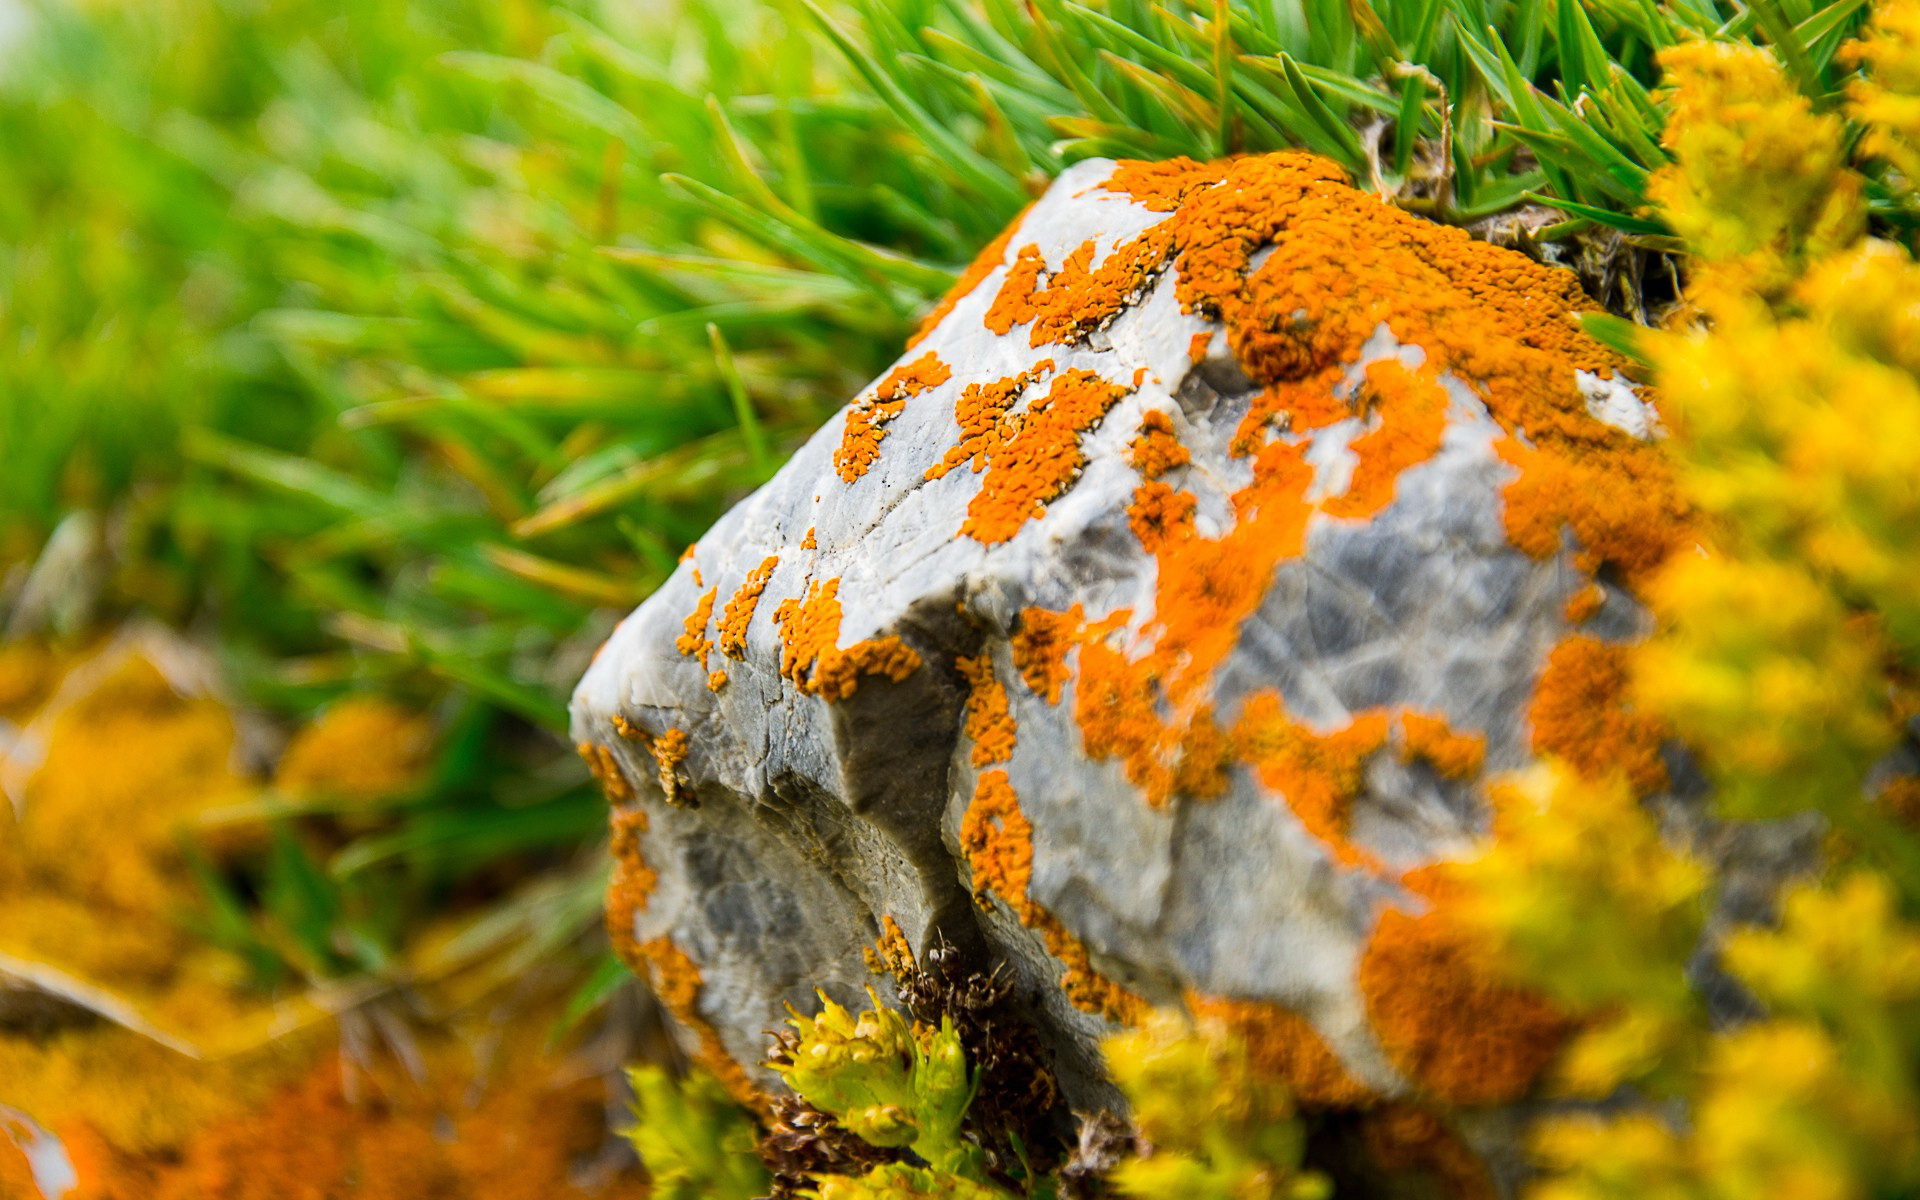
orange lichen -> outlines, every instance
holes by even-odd
[[[1007,248],[1025,216],[1032,207],[1030,203],[1004,230],[977,255],[951,288],[921,322],[905,344],[910,351],[933,332],[961,301],[1002,264]]]
[[[870,971],[877,975],[885,974],[893,976],[897,980],[906,978],[916,965],[911,945],[895,918],[889,914],[882,917],[880,934],[872,947],[863,949],[863,958]]]
[[[1018,428],[987,453],[988,465],[981,487],[971,502],[960,533],[990,546],[1010,540],[1026,522],[1042,515],[1047,504],[1069,489],[1086,463],[1079,439],[1099,424],[1111,407],[1127,392],[1090,371],[1072,369],[1055,377],[1048,393],[1032,402]]]
[[[1333,517],[1371,519],[1391,503],[1397,478],[1407,468],[1429,460],[1440,448],[1445,429],[1449,402],[1445,391],[1428,372],[1413,372],[1395,359],[1373,361],[1366,369],[1362,401],[1376,425],[1351,443],[1351,449],[1357,459],[1346,493],[1325,501],[1321,509]]]
[[[1145,479],[1154,480],[1191,461],[1191,454],[1177,439],[1172,419],[1165,411],[1153,410],[1143,416],[1137,435],[1129,447],[1129,462]]]
[[[1060,982],[1064,994],[1077,1008],[1123,1024],[1135,1024],[1147,1009],[1143,999],[1099,974],[1085,945],[1070,933],[1059,920],[1031,899],[1028,893],[1032,870],[1032,827],[1019,806],[1018,798],[1005,771],[996,770],[981,773],[960,830],[961,845],[970,868],[977,902],[987,907],[990,895],[997,895],[1024,926],[1039,933],[1051,954],[1066,967]]]
[[[1494,1200],[1500,1194],[1494,1186],[1484,1163],[1462,1137],[1434,1113],[1411,1104],[1389,1103],[1370,1110],[1359,1123],[1369,1160],[1396,1177],[1411,1174],[1428,1176],[1447,1200]]]
[[[802,550],[817,550],[816,528],[810,526],[799,545]]]
[[[1030,690],[1052,704],[1059,703],[1065,685],[1072,674],[1065,659],[1085,621],[1082,606],[1076,605],[1066,613],[1054,613],[1034,606],[1023,611],[1017,628],[1010,639],[1010,648],[1014,667]]]
[[[719,627],[718,646],[724,656],[737,660],[745,658],[747,628],[756,610],[758,602],[779,562],[778,555],[770,555],[748,573],[740,588],[727,601]]]
[[[636,937],[636,920],[646,909],[658,882],[658,874],[644,859],[640,836],[649,829],[649,819],[643,806],[633,804],[611,810],[609,850],[613,863],[604,909],[604,918],[611,945],[619,957],[632,969],[638,971],[643,960]]]
[[[275,773],[275,786],[287,795],[367,802],[401,795],[421,785],[433,750],[432,724],[426,716],[378,697],[353,697],[334,704],[314,722],[297,733],[282,756]]]
[[[1570,1028],[1566,1019],[1538,996],[1505,983],[1493,964],[1485,961],[1485,945],[1447,913],[1438,901],[1430,912],[1418,917],[1390,908],[1382,912],[1361,956],[1357,977],[1371,1026],[1391,1061],[1429,1094],[1450,1105],[1490,1105],[1510,1102],[1523,1096],[1554,1057]]]
[[[17,1197],[23,1200],[34,1195],[39,1191],[31,1165],[25,1155],[4,1127],[0,1127],[0,1196]]]
[[[55,1126],[78,1177],[67,1200],[395,1200],[434,1196],[529,1200],[587,1195],[639,1200],[648,1190],[635,1170],[602,1177],[593,1193],[580,1190],[577,1161],[605,1145],[608,1090],[601,1079],[556,1071],[560,1064],[537,1049],[549,1017],[510,1031],[504,1042],[497,1028],[476,1029],[470,1036],[417,1038],[420,1055],[412,1069],[389,1061],[322,1059],[302,1077],[251,1107],[210,1125],[177,1147],[143,1153],[117,1145],[82,1118]],[[483,1063],[475,1060],[481,1044],[492,1048]]]
[[[1006,692],[996,676],[990,657],[983,655],[978,657],[957,657],[956,666],[968,684],[965,725],[966,736],[972,744],[971,763],[976,768],[1009,762],[1015,745],[1016,731]]]
[[[1022,372],[994,381],[967,385],[956,403],[955,416],[961,427],[961,438],[958,444],[948,449],[940,462],[929,467],[924,477],[929,481],[941,478],[961,465],[969,465],[974,473],[983,471],[991,455],[999,450],[1005,440],[1020,427],[1021,419],[1010,415],[1013,406],[1028,385],[1052,371],[1052,360],[1043,360]]]
[[[690,747],[690,739],[684,730],[670,729],[651,741],[650,748],[656,763],[659,783],[666,801],[674,805],[683,805],[692,802],[691,789],[682,781],[680,769],[686,760]]]
[[[1124,195],[1153,212],[1171,212],[1176,210],[1196,191],[1220,182],[1227,173],[1227,163],[1201,164],[1185,156],[1169,160],[1157,161],[1124,160],[1117,163],[1109,177],[1099,186],[1104,190]]]
[[[1572,594],[1565,603],[1562,616],[1571,625],[1583,624],[1597,614],[1604,605],[1606,598],[1606,590],[1599,583],[1589,583]]]
[[[606,747],[596,743],[582,742],[575,748],[609,802],[613,804],[625,804],[637,801],[637,795],[614,754]]]
[[[1626,648],[1576,634],[1553,648],[1542,671],[1528,716],[1532,729],[1532,747],[1537,753],[1557,755],[1583,775],[1596,779],[1614,771],[1622,772],[1639,793],[1648,794],[1664,789],[1668,775],[1659,751],[1669,735],[1661,721],[1628,707],[1629,667]]]
[[[1348,841],[1352,806],[1363,787],[1365,760],[1386,744],[1391,723],[1383,712],[1360,713],[1348,726],[1322,736],[1289,719],[1276,694],[1260,691],[1247,699],[1235,729],[1235,742],[1265,787],[1282,798],[1309,833],[1327,845],[1337,862],[1349,867],[1374,867],[1374,858]]]
[[[864,476],[878,458],[881,443],[887,435],[886,426],[901,414],[908,399],[947,382],[951,377],[951,369],[930,350],[911,362],[899,365],[883,378],[870,395],[856,401],[848,410],[841,442],[834,454],[834,464],[841,479],[849,485]]]
[[[662,1007],[697,1040],[697,1048],[691,1057],[700,1066],[711,1072],[737,1104],[756,1110],[765,1108],[766,1096],[726,1048],[716,1029],[699,1010],[698,1001],[704,982],[697,964],[669,938],[663,937],[635,943],[632,952],[638,959]]]
[[[1157,554],[1168,542],[1192,536],[1197,502],[1191,493],[1176,490],[1164,483],[1154,480],[1142,484],[1134,490],[1132,501],[1126,510],[1130,527],[1149,554]]]
[[[1203,331],[1195,334],[1190,338],[1188,352],[1189,361],[1194,364],[1199,364],[1206,358],[1213,336],[1212,331]]]
[[[707,669],[712,643],[706,635],[706,628],[710,621],[717,597],[718,590],[717,586],[702,594],[697,601],[695,607],[684,622],[682,635],[675,639],[675,648],[680,654],[697,658],[703,670]]]
[[[1190,991],[1186,997],[1187,1006],[1198,1019],[1223,1023],[1246,1044],[1250,1064],[1262,1077],[1284,1081],[1297,1104],[1308,1110],[1347,1109],[1367,1106],[1377,1099],[1372,1090],[1351,1075],[1309,1020],[1292,1010],[1270,1003],[1206,997]]]
[[[811,584],[805,600],[785,599],[772,616],[783,635],[781,674],[804,694],[817,695],[832,703],[851,697],[863,676],[877,675],[899,683],[921,666],[920,656],[895,636],[865,640],[843,649],[837,646],[843,613],[838,598],[839,578]]]
[[[1444,718],[1405,711],[1399,718],[1402,737],[1399,750],[1403,762],[1424,762],[1443,778],[1458,781],[1469,781],[1480,775],[1486,754],[1486,739],[1484,734],[1456,734]]]
[[[1037,246],[1023,246],[986,317],[986,326],[1002,336],[1018,325],[1032,323],[1029,345],[1072,344],[1105,325],[1145,292],[1167,265],[1172,247],[1173,222],[1162,222],[1116,247],[1097,268],[1092,263],[1097,244],[1091,238],[1074,250],[1050,276]]]

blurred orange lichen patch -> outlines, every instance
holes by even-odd
[[[11,970],[40,978],[57,990],[85,989],[111,1000],[115,1018],[205,1048],[248,1044],[265,1036],[266,1009],[237,990],[232,962],[184,927],[181,915],[196,910],[202,895],[182,846],[200,817],[255,799],[259,786],[237,770],[235,723],[225,707],[211,698],[183,695],[146,657],[110,649],[73,670],[56,708],[32,716],[14,749],[18,808],[0,803],[0,957],[14,961]]]
[[[837,646],[843,613],[838,598],[839,578],[812,584],[804,600],[786,599],[777,607],[772,620],[781,629],[783,646],[781,672],[803,694],[817,695],[830,702],[845,700],[854,693],[862,676],[877,675],[900,683],[921,666],[920,656],[895,636],[861,641],[844,649]]]
[[[363,696],[340,700],[295,735],[275,768],[275,788],[290,795],[356,801],[373,801],[405,794],[420,785],[428,769],[435,739],[430,718],[379,697]]]
[[[4,1128],[0,1126],[0,1197],[15,1198],[26,1200],[39,1195],[39,1189],[30,1163],[24,1153]]]
[[[630,968],[645,974],[662,1006],[697,1040],[692,1059],[715,1076],[737,1104],[756,1110],[764,1109],[768,1098],[738,1062],[728,1052],[717,1031],[699,1010],[698,1002],[704,981],[697,964],[669,938],[661,937],[633,944],[637,961],[627,960]]]
[[[1314,1027],[1303,1016],[1281,1006],[1253,1001],[1212,998],[1189,992],[1186,1006],[1200,1019],[1220,1022],[1235,1032],[1246,1044],[1250,1065],[1264,1077],[1283,1081],[1300,1107],[1307,1109],[1339,1109],[1363,1107],[1378,1099],[1371,1089],[1353,1077]]]
[[[1413,372],[1396,360],[1379,360],[1367,366],[1361,401],[1375,427],[1355,439],[1350,448],[1358,460],[1345,493],[1325,501],[1321,507],[1330,517],[1370,519],[1385,509],[1393,500],[1396,482],[1402,471],[1431,459],[1441,448],[1449,405],[1447,393],[1428,372]]]
[[[961,823],[960,842],[971,872],[977,902],[987,907],[990,895],[998,895],[1024,926],[1039,933],[1053,956],[1067,968],[1059,982],[1070,1002],[1083,1011],[1099,1014],[1124,1025],[1136,1023],[1148,1008],[1142,999],[1098,973],[1084,944],[1027,894],[1032,872],[1032,826],[1022,811],[1006,771],[994,770],[980,774],[973,799]]]
[[[930,350],[913,361],[896,367],[877,385],[870,396],[857,400],[848,409],[841,441],[834,455],[835,467],[841,479],[850,484],[864,476],[878,458],[881,444],[887,434],[886,426],[901,414],[908,399],[947,382],[951,377],[951,369]]]
[[[464,1037],[433,1035],[421,1039],[423,1074],[416,1080],[398,1065],[348,1065],[326,1055],[301,1077],[247,1109],[212,1123],[174,1149],[145,1153],[116,1145],[83,1117],[57,1127],[80,1181],[67,1200],[394,1200],[439,1196],[525,1200],[588,1196],[641,1198],[647,1192],[636,1171],[617,1171],[605,1157],[607,1088],[599,1078],[564,1080],[559,1065],[538,1049],[548,1022],[523,1019],[512,1027],[474,1029]]]
[[[1453,1105],[1494,1105],[1523,1097],[1554,1057],[1572,1028],[1567,1018],[1538,995],[1506,983],[1481,939],[1447,912],[1448,897],[1435,874],[1425,871],[1412,873],[1403,881],[1417,892],[1426,892],[1432,908],[1418,917],[1394,908],[1383,910],[1363,952],[1357,977],[1372,1028],[1391,1061],[1431,1096]]]
[[[1014,666],[1030,689],[1051,704],[1059,704],[1065,683],[1072,677],[1065,658],[1085,620],[1082,606],[1076,605],[1066,613],[1055,613],[1035,607],[1024,610],[1010,643]]]
[[[1365,761],[1387,743],[1391,723],[1384,712],[1359,713],[1348,726],[1322,736],[1288,718],[1277,696],[1264,692],[1248,697],[1236,729],[1236,742],[1266,788],[1283,798],[1308,832],[1325,844],[1343,866],[1377,867],[1374,858],[1348,841],[1353,804],[1363,787]]]
[[[64,671],[64,665],[55,651],[39,641],[22,640],[0,644],[0,720],[21,721],[49,697]]]
[[[1034,400],[1016,429],[987,454],[988,467],[979,492],[973,497],[960,533],[990,546],[1011,539],[1027,521],[1043,515],[1046,505],[1071,487],[1086,463],[1079,439],[1098,424],[1128,389],[1104,381],[1092,371],[1068,370],[1055,377],[1046,395]]]
[[[1481,734],[1465,734],[1454,732],[1444,718],[1412,712],[1402,712],[1399,717],[1402,738],[1398,754],[1404,762],[1423,762],[1442,778],[1462,782],[1476,778],[1482,770],[1486,752],[1486,737]]]
[[[1529,717],[1532,727],[1532,746],[1536,753],[1557,755],[1588,779],[1596,778],[1620,770],[1641,795],[1659,791],[1667,785],[1667,772],[1659,750],[1669,734],[1661,720],[1629,708],[1629,648],[1578,635],[1565,639],[1552,650],[1538,682]]]
[[[996,677],[990,657],[983,655],[978,657],[957,657],[956,666],[968,684],[965,725],[966,736],[972,744],[971,763],[978,768],[1009,761],[1016,743],[1016,731],[1005,690]]]
[[[1500,1194],[1494,1186],[1485,1164],[1458,1133],[1431,1111],[1404,1103],[1390,1103],[1369,1111],[1361,1121],[1361,1136],[1373,1162],[1394,1175],[1424,1175],[1432,1179],[1446,1200],[1494,1200]]]
[[[770,555],[749,572],[740,587],[728,600],[720,622],[718,644],[722,654],[731,659],[744,660],[746,648],[746,633],[760,598],[779,562],[778,555]]]

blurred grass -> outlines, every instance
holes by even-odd
[[[1275,3],[1120,0],[735,0],[622,4],[592,0],[174,0],[140,5],[46,1],[0,73],[0,573],[20,574],[68,513],[97,515],[109,614],[149,613],[206,636],[253,701],[298,717],[349,691],[376,690],[439,709],[448,732],[437,784],[330,851],[318,875],[288,858],[276,870],[306,887],[382,886],[386,949],[328,961],[327,971],[378,970],[459,879],[488,878],[521,900],[484,927],[496,947],[526,934],[530,912],[571,912],[568,937],[591,923],[592,869],[575,868],[571,908],[531,866],[567,864],[600,825],[583,776],[564,759],[564,698],[600,637],[671,570],[681,549],[886,363],[959,267],[1064,165],[1093,154],[1164,158],[1305,146],[1337,159],[1361,182],[1439,219],[1464,223],[1546,202],[1545,239],[1620,236],[1651,252],[1671,244],[1641,194],[1662,153],[1653,53],[1687,35],[1775,41],[1804,91],[1824,105],[1843,86],[1833,52],[1864,15],[1860,0],[1675,0],[1285,0]],[[1905,228],[1915,216],[1882,188],[1878,219]]]

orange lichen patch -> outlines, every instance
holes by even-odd
[[[1198,364],[1205,360],[1213,336],[1211,331],[1204,331],[1194,334],[1190,339],[1188,351],[1188,356],[1191,363]]]
[[[1370,519],[1393,501],[1396,480],[1405,469],[1428,460],[1440,450],[1445,430],[1449,402],[1446,392],[1429,373],[1411,371],[1397,360],[1387,359],[1368,364],[1361,400],[1376,423],[1374,428],[1354,440],[1350,448],[1358,459],[1346,492],[1323,503],[1322,510],[1334,517]]]
[[[866,640],[842,649],[837,646],[842,616],[838,595],[839,578],[811,584],[805,600],[786,599],[776,610],[772,619],[783,635],[781,674],[804,694],[818,695],[832,703],[851,697],[863,676],[878,675],[899,683],[922,665],[918,654],[894,636]]]
[[[1522,473],[1504,492],[1508,536],[1515,547],[1535,558],[1547,558],[1563,549],[1563,530],[1570,530],[1579,546],[1578,565],[1590,574],[1612,565],[1630,588],[1643,586],[1672,553],[1694,543],[1686,501],[1675,490],[1670,463],[1658,448],[1634,443],[1623,434],[1621,443],[1548,449],[1528,447],[1511,438],[1499,444],[1500,455]]]
[[[1176,210],[1196,191],[1219,182],[1227,175],[1227,163],[1202,164],[1184,156],[1170,160],[1158,161],[1123,160],[1117,163],[1111,175],[1099,186],[1104,190],[1125,195],[1153,212],[1170,212]]]
[[[1077,1008],[1123,1024],[1135,1024],[1147,1009],[1144,1000],[1099,974],[1092,964],[1088,949],[1053,916],[1030,898],[1028,892],[1032,871],[1032,827],[1022,811],[1006,771],[982,772],[960,830],[961,845],[971,871],[976,899],[984,908],[996,894],[1024,926],[1040,934],[1050,952],[1066,969],[1060,981],[1064,993]]]
[[[1360,713],[1347,727],[1322,736],[1289,719],[1276,695],[1263,691],[1248,698],[1234,732],[1235,743],[1266,788],[1281,796],[1309,833],[1327,845],[1341,865],[1372,867],[1375,860],[1348,840],[1353,802],[1364,785],[1364,762],[1386,744],[1391,723],[1383,712]]]
[[[1537,995],[1506,984],[1485,956],[1485,946],[1448,914],[1438,901],[1432,911],[1418,918],[1394,908],[1383,911],[1362,954],[1357,976],[1371,1026],[1391,1061],[1432,1096],[1454,1105],[1490,1105],[1510,1102],[1523,1096],[1554,1057],[1570,1028],[1566,1019]]]
[[[1399,755],[1403,762],[1424,762],[1443,778],[1462,782],[1472,780],[1480,774],[1486,754],[1486,737],[1481,734],[1463,734],[1454,732],[1444,718],[1405,711],[1399,718],[1401,736]]]
[[[15,1197],[25,1200],[38,1194],[38,1188],[31,1165],[23,1152],[4,1128],[0,1128],[0,1196]]]
[[[1014,667],[1031,691],[1044,698],[1050,704],[1057,704],[1071,673],[1065,659],[1085,621],[1082,606],[1076,605],[1066,613],[1054,613],[1034,606],[1023,611],[1017,628],[1010,639],[1010,648]]]
[[[649,819],[644,808],[637,805],[614,808],[611,813],[609,850],[613,865],[604,911],[604,917],[610,941],[617,955],[632,969],[638,971],[643,960],[635,932],[637,919],[646,909],[658,881],[658,874],[644,859],[640,836],[649,828]]]
[[[1132,501],[1126,509],[1130,527],[1149,554],[1156,554],[1170,541],[1193,536],[1197,503],[1191,493],[1176,490],[1164,483],[1154,480],[1142,484],[1134,490]]]
[[[741,586],[727,601],[719,627],[718,645],[722,654],[730,659],[743,660],[745,656],[747,629],[755,612],[760,598],[779,562],[778,555],[770,555],[749,572]],[[809,530],[809,540],[813,533]]]
[[[1044,260],[1034,244],[1022,248],[987,316],[987,328],[1003,336],[1015,326],[1032,322],[1029,345],[1073,344],[1105,325],[1146,291],[1167,265],[1173,245],[1170,221],[1159,224],[1119,245],[1096,268],[1092,262],[1097,243],[1089,239],[1067,256],[1058,270],[1047,276]]]
[[[958,657],[955,665],[967,682],[969,690],[966,705],[965,732],[972,745],[971,764],[977,768],[1010,761],[1015,744],[1016,732],[1006,692],[996,676],[990,656],[982,655],[978,657]]]
[[[1353,1077],[1311,1023],[1294,1011],[1272,1004],[1254,1001],[1212,998],[1188,991],[1186,1005],[1197,1018],[1224,1023],[1246,1044],[1251,1066],[1264,1077],[1284,1082],[1296,1101],[1305,1109],[1347,1109],[1368,1106],[1378,1098],[1367,1086]]]
[[[598,1195],[613,1200],[640,1199],[647,1191],[636,1170],[610,1174],[590,1193],[577,1186],[576,1161],[605,1145],[608,1089],[602,1080],[561,1074],[561,1064],[537,1049],[548,1019],[507,1033],[489,1027],[464,1038],[422,1037],[422,1074],[385,1061],[348,1065],[329,1057],[247,1110],[212,1124],[173,1149],[144,1153],[114,1144],[83,1118],[55,1126],[79,1178],[67,1200],[385,1200],[454,1195],[479,1200],[539,1200]]]
[[[1004,230],[977,255],[953,286],[921,322],[906,343],[906,349],[911,350],[933,332],[961,301],[1002,264],[1007,248],[1025,216],[1033,205],[1029,204]]]
[[[276,768],[274,783],[279,790],[292,796],[371,801],[401,795],[421,785],[429,765],[433,746],[432,724],[426,716],[378,697],[356,697],[340,701],[295,735]]]
[[[703,670],[707,668],[712,645],[706,634],[706,628],[710,621],[717,598],[718,586],[701,595],[683,625],[684,633],[675,640],[675,648],[680,654],[697,658]]]
[[[951,369],[930,350],[911,362],[895,367],[875,388],[872,394],[857,401],[849,408],[841,441],[834,455],[835,468],[843,481],[850,484],[861,478],[878,458],[880,445],[888,433],[884,427],[900,415],[908,399],[947,382],[951,377]]]
[[[1371,1110],[1361,1119],[1361,1134],[1371,1162],[1395,1176],[1422,1175],[1429,1177],[1447,1200],[1494,1200],[1498,1195],[1485,1164],[1458,1133],[1431,1111],[1408,1104],[1388,1103]]]
[[[235,721],[223,705],[210,698],[183,695],[144,657],[128,657],[116,666],[94,659],[103,673],[78,694],[64,696],[59,711],[37,714],[28,725],[42,753],[37,766],[9,764],[23,775],[11,803],[0,807],[0,954],[106,996],[150,1028],[210,1052],[232,1053],[264,1037],[272,1013],[234,983],[231,962],[186,928],[178,915],[198,911],[205,899],[185,849],[195,841],[217,856],[242,844],[224,825],[219,842],[195,834],[215,812],[242,808],[257,797],[258,782],[237,772]]]
[[[960,533],[990,546],[1010,540],[1026,522],[1043,515],[1047,504],[1068,490],[1086,463],[1079,439],[1099,424],[1109,410],[1127,391],[1089,371],[1072,369],[1056,376],[1047,394],[1032,403],[1019,427],[988,453],[988,466],[980,489],[971,502]]]
[[[1052,360],[1043,360],[1022,372],[993,382],[967,384],[956,404],[955,417],[961,427],[961,441],[946,451],[942,461],[931,466],[924,475],[928,481],[939,479],[960,466],[969,465],[975,474],[984,469],[989,459],[1020,426],[1021,419],[1010,415],[1011,409],[1027,386],[1053,370]]]
[[[611,804],[626,804],[635,802],[638,797],[615,756],[609,749],[596,743],[582,742],[575,747],[592,776],[600,786],[603,793]]]
[[[863,949],[863,958],[870,971],[876,975],[887,974],[901,980],[917,965],[910,943],[895,918],[889,914],[882,917],[881,931],[873,947]]]
[[[663,1008],[698,1041],[692,1059],[715,1076],[737,1104],[759,1111],[765,1107],[766,1096],[728,1052],[717,1031],[699,1011],[698,1002],[704,981],[697,964],[669,938],[662,937],[635,944],[634,951],[652,987]]]
[[[690,750],[690,739],[684,730],[670,729],[651,741],[651,751],[655,760],[659,781],[664,797],[669,804],[682,805],[692,801],[690,790],[681,778],[681,769]]]
[[[1190,452],[1178,441],[1170,414],[1154,409],[1143,416],[1137,435],[1129,447],[1129,462],[1146,479],[1155,480],[1176,468],[1187,465],[1191,460]]]
[[[1628,648],[1578,634],[1563,641],[1552,650],[1538,682],[1529,715],[1534,751],[1558,756],[1583,775],[1595,779],[1616,771],[1623,773],[1638,792],[1646,795],[1664,789],[1668,776],[1659,751],[1669,734],[1657,718],[1630,709],[1628,701],[1629,671]]]
[[[707,680],[707,685],[710,691],[717,693],[729,682],[729,675],[723,670],[717,670],[710,673]]]
[[[1571,625],[1583,624],[1599,612],[1606,600],[1606,590],[1597,583],[1590,583],[1569,597],[1563,609],[1564,619]]]
[[[800,544],[801,550],[817,550],[816,530],[814,527],[809,527]]]

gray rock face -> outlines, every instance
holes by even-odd
[[[627,847],[634,943],[672,947],[699,971],[689,1009],[728,1056],[753,1071],[786,1004],[811,1010],[815,988],[854,1004],[872,979],[862,954],[892,917],[918,950],[936,936],[1015,973],[1078,1107],[1111,1103],[1095,1043],[1144,1004],[1219,1005],[1303,1021],[1289,1064],[1321,1079],[1295,1081],[1310,1103],[1422,1093],[1477,1104],[1513,1099],[1461,1084],[1444,1035],[1393,1015],[1431,984],[1376,938],[1388,910],[1419,928],[1430,904],[1407,871],[1458,854],[1484,826],[1477,781],[1525,763],[1542,737],[1584,737],[1579,721],[1529,720],[1592,673],[1542,683],[1557,646],[1597,662],[1641,627],[1630,582],[1676,535],[1655,480],[1585,495],[1580,463],[1634,465],[1658,419],[1573,328],[1574,288],[1557,273],[1386,209],[1292,155],[1215,167],[1075,166],[1029,211],[938,325],[762,489],[719,521],[664,587],[619,627],[574,696],[574,732],[644,824]],[[1456,1014],[1499,1046],[1500,997]],[[1521,1014],[1514,1053],[1529,1054],[1548,1023]]]

